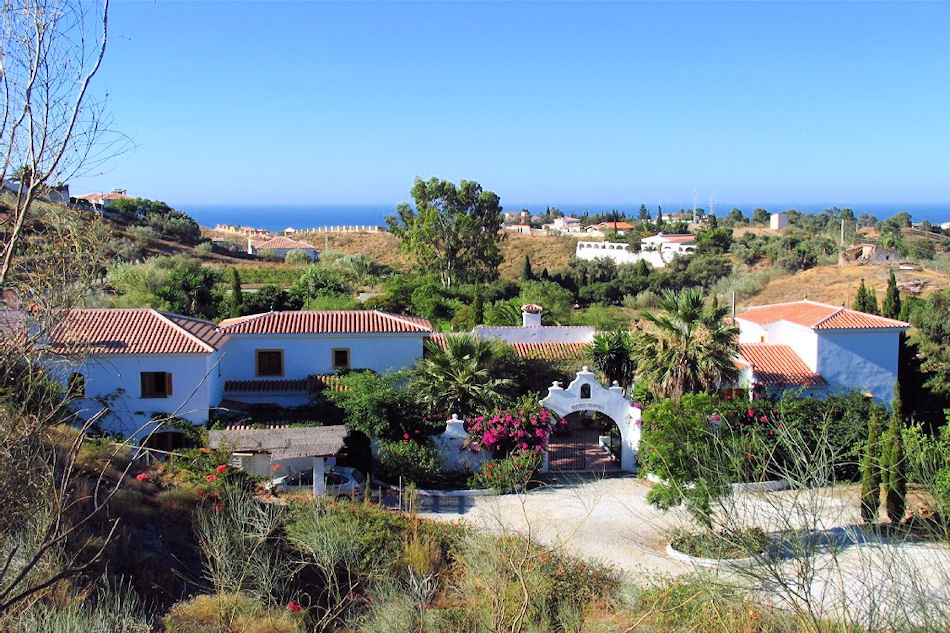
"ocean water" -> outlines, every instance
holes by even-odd
[[[176,208],[190,214],[201,226],[212,227],[217,224],[228,224],[260,228],[272,231],[281,231],[289,226],[298,229],[343,225],[372,225],[385,226],[385,216],[394,214],[396,205],[377,204],[355,205],[227,205],[175,204]],[[898,203],[831,204],[813,203],[724,203],[716,202],[715,215],[722,217],[735,207],[750,217],[754,208],[760,207],[772,212],[790,209],[816,213],[832,206],[852,209],[856,215],[867,213],[881,220],[900,212],[909,212],[914,221],[928,220],[933,223],[950,222],[950,203],[937,204],[923,203],[902,204]],[[566,214],[575,215],[605,213],[615,210],[635,216],[641,207],[639,203],[521,203],[503,204],[505,211],[526,209],[534,213],[541,213],[548,207],[556,207]],[[692,209],[690,204],[662,204],[663,213],[672,213],[681,208]],[[647,208],[655,215],[656,205],[647,204]]]

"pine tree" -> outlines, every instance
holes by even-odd
[[[893,319],[899,319],[901,312],[901,301],[893,268],[890,273],[885,297],[883,301],[881,315]]]
[[[878,306],[876,296],[873,291],[867,288],[862,277],[859,288],[857,292],[853,306],[855,310],[872,314],[878,314]]]
[[[229,304],[231,318],[241,316],[243,305],[243,297],[241,287],[241,282],[239,273],[237,269],[233,267],[230,269],[231,277],[231,294]]]
[[[892,414],[888,430],[886,457],[885,503],[887,515],[893,525],[898,525],[904,517],[906,506],[906,465],[902,442],[903,414],[902,401],[899,382],[896,382],[892,402]]]
[[[867,443],[862,462],[862,478],[861,511],[862,517],[865,523],[874,523],[879,515],[881,476],[881,465],[879,456],[880,450],[880,428],[879,417],[877,409],[872,409],[870,414]]]
[[[534,280],[534,276],[529,256],[528,254],[525,254],[522,273],[522,281],[529,281]]]
[[[639,220],[651,220],[651,215],[645,204],[641,204],[638,217]]]

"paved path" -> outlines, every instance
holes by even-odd
[[[909,541],[897,545],[871,538],[860,528],[856,486],[804,492],[751,493],[732,496],[726,509],[734,524],[759,525],[768,531],[803,530],[819,542],[806,574],[797,560],[789,557],[774,566],[795,590],[807,592],[830,613],[844,609],[858,621],[876,608],[916,616],[923,608],[917,601],[940,605],[943,613],[930,612],[920,623],[927,626],[935,617],[950,625],[950,547]],[[566,552],[612,564],[634,581],[640,576],[676,574],[698,570],[694,566],[670,558],[666,553],[669,531],[678,527],[695,530],[682,507],[664,514],[645,502],[651,483],[628,476],[542,487],[523,495],[476,497],[455,508],[423,512],[423,516],[443,520],[465,520],[485,530],[530,532],[537,541],[562,547]],[[763,599],[780,603],[785,588],[763,580],[759,585]]]

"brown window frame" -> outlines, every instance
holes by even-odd
[[[140,376],[141,398],[146,399],[166,398],[171,397],[173,393],[172,384],[172,374],[169,372],[160,372],[151,371],[147,372],[140,372]],[[159,382],[157,376],[163,376],[162,385],[162,389],[157,388]]]
[[[332,348],[331,361],[333,370],[347,370],[351,368],[351,348]],[[337,364],[337,354],[343,351],[346,355],[346,364]]]
[[[255,375],[262,378],[275,377],[283,377],[285,374],[285,360],[284,349],[280,348],[281,349],[255,349]],[[262,373],[261,368],[261,354],[263,353],[270,354],[275,353],[279,354],[279,373]]]

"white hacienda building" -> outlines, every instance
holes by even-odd
[[[225,320],[220,324],[149,309],[81,309],[71,311],[50,337],[50,349],[62,361],[55,364],[55,374],[71,391],[82,416],[90,417],[105,406],[107,413],[100,423],[105,430],[136,439],[145,437],[156,428],[152,420],[157,416],[174,416],[198,424],[206,423],[211,407],[246,408],[261,404],[294,406],[306,403],[315,391],[333,381],[331,373],[341,369],[368,369],[383,373],[411,366],[423,353],[423,341],[432,333],[432,326],[424,319],[370,311],[274,312]]]
[[[909,327],[908,323],[832,305],[805,300],[794,302],[768,305],[751,308],[737,315],[734,320],[740,329],[738,365],[741,371],[740,386],[757,384],[771,392],[777,392],[789,387],[800,387],[813,395],[858,390],[869,394],[882,403],[889,404],[893,395],[893,387],[898,377],[900,335]]]
[[[641,240],[641,252],[634,252],[629,244],[600,241],[581,241],[576,244],[575,257],[585,260],[594,260],[600,258],[608,258],[619,264],[631,264],[642,260],[657,268],[661,268],[667,265],[673,258],[694,252],[695,248],[695,236],[690,234],[665,234],[661,233]]]

